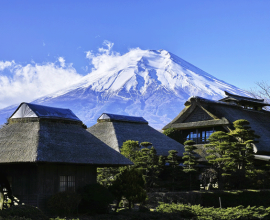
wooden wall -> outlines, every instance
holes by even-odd
[[[40,208],[45,211],[46,209],[46,202],[49,197],[55,193],[59,192],[59,177],[63,175],[75,176],[75,185],[76,189],[85,185],[93,183],[96,183],[97,171],[96,167],[91,165],[84,165],[62,164],[38,163],[20,163],[16,164],[0,164],[0,172],[12,179],[12,187],[13,195],[19,199],[23,203],[35,206]]]

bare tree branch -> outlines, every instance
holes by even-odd
[[[253,98],[260,99],[264,99],[265,104],[266,103],[270,103],[270,84],[266,81],[260,81],[262,82],[258,82],[254,83],[258,86],[255,88],[251,88],[248,90],[247,91]],[[264,109],[270,111],[270,108],[268,107],[264,107]]]

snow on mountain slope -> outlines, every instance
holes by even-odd
[[[92,60],[95,68],[92,72],[84,77],[77,83],[65,89],[38,99],[33,102],[38,104],[59,107],[69,108],[85,123],[89,126],[93,125],[97,119],[103,112],[138,116],[142,116],[149,121],[152,126],[159,129],[175,117],[183,108],[183,103],[191,96],[196,96],[196,95],[215,100],[222,98],[225,90],[231,93],[249,96],[246,92],[232,85],[226,83],[203,71],[173,54],[163,50],[148,50],[134,49],[123,55],[106,56],[106,59],[98,58],[100,60]],[[0,110],[0,118],[3,118],[3,113],[7,114],[10,109]]]

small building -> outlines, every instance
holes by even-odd
[[[23,203],[46,209],[45,202],[48,197],[58,192],[67,191],[74,191],[78,188],[91,183],[96,183],[97,173],[97,167],[108,166],[118,166],[131,165],[132,162],[87,131],[83,126],[82,121],[70,110],[37,105],[28,103],[22,103],[8,120],[8,125],[4,126],[0,131],[0,185],[5,187],[9,194],[10,192]]]
[[[148,123],[145,119],[141,117],[137,117],[104,113],[97,119],[97,124],[87,129],[87,131],[106,144],[118,152],[120,152],[120,149],[124,142],[128,140],[132,140],[142,142],[150,142],[156,150],[158,155],[168,156],[168,150],[176,150],[181,157],[184,151],[184,146],[181,144],[170,138],[148,125]]]
[[[254,151],[258,154],[269,154],[270,150],[270,112],[263,109],[265,107],[270,105],[265,103],[263,99],[257,99],[231,94],[225,91],[226,97],[218,101],[209,100],[198,96],[191,97],[186,101],[184,109],[168,124],[162,129],[164,130],[170,128],[178,129],[181,133],[183,140],[194,140],[199,145],[207,144],[207,140],[212,133],[216,131],[223,131],[227,132],[233,129],[233,122],[239,119],[245,119],[249,121],[251,127],[260,138],[258,143],[254,145]],[[202,148],[201,149],[200,155],[205,154]]]

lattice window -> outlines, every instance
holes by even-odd
[[[75,176],[60,176],[60,180],[59,189],[60,192],[69,191],[75,192]]]

